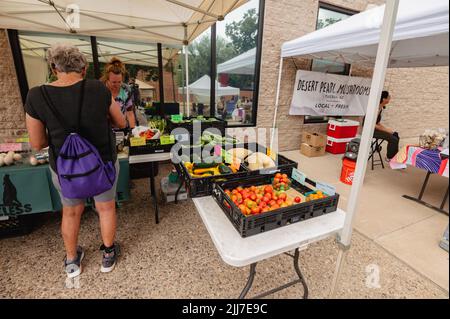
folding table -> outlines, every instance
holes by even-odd
[[[344,226],[345,213],[339,209],[337,211],[285,226],[243,239],[226,216],[212,196],[207,196],[192,199],[209,233],[216,248],[224,262],[232,266],[239,267],[250,266],[250,273],[248,280],[239,297],[241,299],[245,298],[251,287],[255,276],[257,263],[274,256],[281,254],[287,254],[294,258],[294,269],[299,279],[295,280],[254,297],[261,298],[299,283],[303,285],[304,292],[303,299],[308,297],[308,287],[298,265],[299,251],[307,248],[308,244],[327,238],[336,234],[342,230]],[[294,250],[294,255],[287,253]]]

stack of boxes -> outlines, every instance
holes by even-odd
[[[302,137],[302,142],[300,150],[303,155],[310,157],[316,157],[321,156],[325,154],[325,149],[327,142],[327,136],[323,134],[317,133],[303,132]]]
[[[345,119],[337,119],[335,120],[331,120],[328,122],[327,137],[326,147],[326,151],[333,154],[344,154],[346,151],[346,147],[349,142],[356,137],[358,130],[359,122]]]

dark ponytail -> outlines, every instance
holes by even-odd
[[[389,92],[387,91],[382,91],[380,102],[380,104],[382,103],[385,98],[386,100],[389,96]]]

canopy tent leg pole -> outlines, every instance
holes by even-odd
[[[190,116],[190,102],[189,83],[189,65],[188,52],[188,47],[189,46],[185,45],[185,63],[186,69],[185,73],[186,81],[186,108],[185,110],[188,117]]]
[[[278,79],[276,97],[275,106],[275,110],[273,120],[271,136],[270,145],[270,151],[272,155],[273,153],[273,147],[275,132],[276,123],[278,107],[279,107],[279,102],[280,90],[282,73],[283,65],[283,57],[280,57],[280,62]]]
[[[341,246],[341,250],[348,250],[350,246],[352,233],[352,227],[358,203],[360,193],[362,188],[367,166],[367,160],[369,156],[370,148],[376,122],[381,92],[384,86],[385,79],[392,43],[393,34],[395,26],[399,3],[400,0],[394,0],[392,1],[386,1],[386,4],[377,55],[371,87],[365,123],[362,134],[354,178],[348,203],[345,219],[344,226],[338,237],[338,242]],[[341,251],[336,271],[334,276],[336,277],[331,288],[331,297],[335,294],[336,287],[339,280],[339,276],[345,253]]]
[[[342,270],[342,266],[344,263],[348,250],[340,249],[338,253],[335,272],[334,273],[331,287],[330,292],[330,298],[334,299],[335,298],[335,294],[337,290],[337,284]]]

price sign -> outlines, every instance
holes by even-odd
[[[175,136],[173,135],[163,135],[160,137],[160,141],[161,145],[174,144],[175,142]]]
[[[293,168],[292,175],[292,179],[296,180],[298,182],[303,185],[305,184],[306,176],[304,173],[295,168]]]
[[[146,141],[145,137],[131,137],[130,139],[130,143],[131,147],[144,146],[146,145]]]
[[[222,149],[222,157],[223,157],[226,164],[233,164],[233,158],[231,154],[226,151]]]
[[[316,182],[316,188],[326,194],[330,196],[331,196],[335,195],[336,191],[334,186],[321,182]]]
[[[181,114],[177,114],[175,115],[171,115],[171,121],[176,123],[177,122],[181,122],[183,119],[183,115]]]

